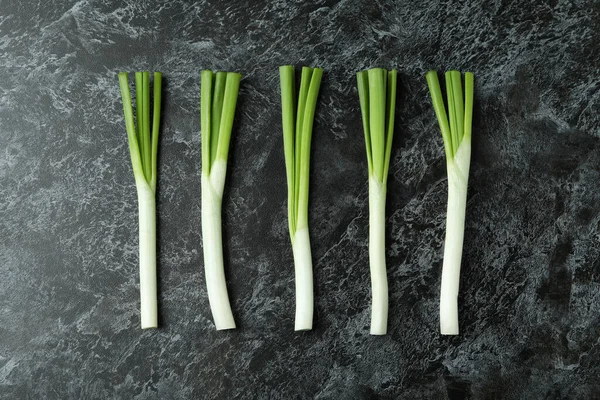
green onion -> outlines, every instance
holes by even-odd
[[[358,89],[366,148],[369,179],[369,254],[372,298],[371,321],[371,327],[370,334],[375,335],[383,335],[387,333],[388,306],[388,288],[385,249],[385,211],[387,183],[393,135],[396,97],[397,74],[395,70],[388,71],[380,68],[375,68],[357,73]]]
[[[465,73],[464,82],[464,99],[460,71],[449,71],[445,73],[448,110],[447,114],[436,71],[429,71],[426,76],[435,112],[441,131],[445,149],[448,179],[448,198],[444,255],[442,274],[440,302],[440,330],[442,335],[455,335],[459,334],[458,317],[458,296],[460,272],[464,235],[464,229],[471,150],[471,137],[474,90],[474,75],[469,72]]]
[[[134,122],[133,111],[127,72],[120,72],[118,76],[121,92],[130,153],[138,197],[139,223],[140,300],[141,328],[144,329],[158,327],[157,316],[156,243],[156,202],[155,197],[157,177],[157,154],[160,120],[162,75],[158,72],[154,73],[154,100],[153,119],[151,124],[150,111],[150,72],[136,72],[136,113],[137,127]]]
[[[308,211],[310,155],[313,121],[323,70],[318,68],[302,67],[300,90],[296,101],[295,69],[291,66],[280,66],[280,78],[282,102],[282,119],[284,148],[288,194],[288,222],[294,258],[296,299],[295,331],[312,329],[313,319],[313,278],[310,240],[308,226]]]
[[[222,200],[226,175],[230,139],[241,77],[240,73],[228,72],[213,72],[205,69],[201,74],[201,120],[202,172],[201,180],[202,194],[202,224],[204,263],[207,288],[210,306],[214,321],[217,330],[232,329],[236,327],[229,301],[225,278],[223,256],[221,215],[222,211]]]

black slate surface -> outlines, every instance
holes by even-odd
[[[332,1],[151,2],[73,1],[58,0],[45,2],[0,2],[0,398],[7,399],[305,399],[587,399],[600,397],[600,315],[600,130],[600,6],[597,1],[368,2]],[[321,66],[325,70],[313,140],[310,219],[316,282],[316,315],[314,332],[293,333],[293,267],[286,220],[286,197],[277,66],[284,64]],[[476,96],[471,171],[460,299],[461,336],[448,338],[438,335],[438,298],[445,219],[446,184],[443,146],[424,80],[426,70],[466,69],[476,73]],[[211,319],[203,276],[200,212],[199,71],[204,68],[239,71],[243,76],[230,156],[224,213],[228,285],[239,330],[216,333]],[[116,73],[144,69],[163,72],[165,79],[158,194],[160,330],[139,330],[136,193],[130,164]],[[387,211],[390,306],[389,334],[383,338],[368,335],[369,309],[367,172],[354,72],[376,66],[399,69],[400,82]]]

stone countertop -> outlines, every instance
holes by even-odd
[[[184,2],[133,1],[128,6],[109,0],[2,2],[0,18],[0,399],[95,399],[493,399],[588,399],[600,393],[600,310],[600,7],[596,1],[484,1],[480,2],[342,1],[302,1]],[[239,71],[243,76],[232,141],[224,204],[224,237],[229,291],[239,330],[216,333],[210,314],[203,273],[200,208],[199,71],[204,68]],[[428,69],[474,71],[476,90],[472,160],[459,302],[461,336],[441,337],[438,332],[438,304],[447,189],[443,145],[423,75]],[[294,333],[293,265],[286,220],[286,189],[281,127],[278,66],[284,64],[320,66],[325,72],[315,120],[312,158],[310,212],[316,295],[314,331]],[[160,329],[139,330],[137,207],[116,72],[138,70],[162,71],[164,75],[164,102],[159,161],[158,242]],[[387,215],[387,251],[390,298],[389,335],[382,337],[369,336],[370,298],[367,239],[368,230],[367,171],[355,78],[356,71],[375,66],[399,69],[396,128],[389,179]]]

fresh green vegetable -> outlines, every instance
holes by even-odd
[[[372,297],[371,322],[371,335],[383,335],[387,333],[388,306],[388,288],[385,249],[385,210],[387,183],[394,126],[397,78],[397,72],[393,70],[389,71],[379,68],[375,68],[357,73],[358,89],[366,148],[369,179],[369,254]]]
[[[447,114],[436,71],[429,71],[426,76],[434,108],[441,131],[445,149],[448,179],[448,198],[446,228],[440,299],[440,329],[442,335],[455,335],[459,334],[458,317],[458,299],[459,281],[464,235],[465,214],[471,151],[471,138],[474,91],[474,75],[469,72],[465,73],[464,84],[464,99],[460,71],[449,71],[445,73],[448,110]]]
[[[203,70],[201,76],[201,120],[202,172],[201,180],[202,194],[202,225],[205,272],[209,301],[215,325],[217,330],[232,329],[236,328],[228,296],[224,270],[222,239],[222,200],[226,175],[229,147],[241,76],[238,72],[213,72],[209,70]]]
[[[323,70],[318,68],[302,67],[300,90],[296,101],[295,69],[291,66],[280,66],[280,78],[282,102],[282,116],[284,149],[288,190],[288,222],[294,258],[296,298],[295,331],[312,329],[313,317],[313,279],[311,250],[308,226],[308,208],[310,155],[313,121]]]
[[[156,204],[155,197],[157,178],[157,154],[160,120],[162,75],[158,72],[154,72],[154,106],[152,124],[150,114],[150,72],[136,72],[136,113],[137,127],[134,123],[132,104],[127,73],[122,71],[118,75],[122,98],[130,153],[137,190],[138,198],[139,222],[140,295],[141,299],[141,325],[142,329],[157,327],[156,239]]]

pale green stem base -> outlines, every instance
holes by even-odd
[[[441,284],[440,307],[440,331],[442,335],[459,335],[458,314],[458,298],[462,251],[463,247],[467,192],[471,145],[470,139],[464,138],[453,160],[447,162],[448,178],[448,199],[444,255]]]
[[[216,329],[221,330],[236,328],[228,296],[224,268],[222,240],[221,210],[224,176],[226,169],[226,163],[222,161],[215,161],[210,177],[203,173],[201,178],[202,192],[202,226],[205,275],[210,306]]]
[[[385,335],[387,332],[388,308],[388,287],[386,263],[385,238],[385,215],[386,193],[386,186],[377,180],[374,176],[369,177],[369,254],[372,298],[371,321],[371,328],[370,333],[373,335]]]
[[[158,326],[157,310],[157,288],[156,265],[156,209],[155,194],[149,186],[144,182],[137,183],[139,218],[139,257],[140,267],[139,272],[140,276],[141,324],[142,329],[155,328]]]
[[[292,243],[294,260],[295,272],[296,305],[295,322],[295,331],[311,330],[313,323],[313,311],[314,307],[313,290],[313,275],[311,249],[308,227],[296,230]]]

